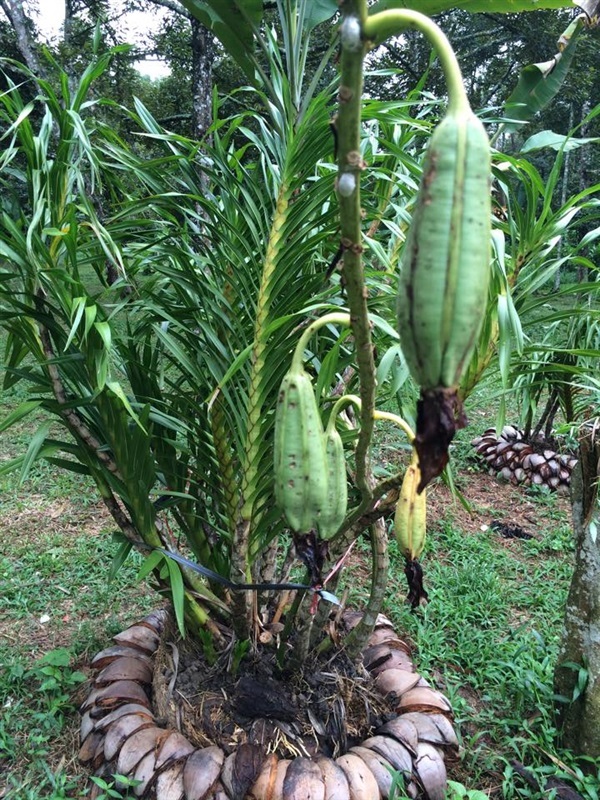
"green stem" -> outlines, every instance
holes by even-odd
[[[327,429],[330,430],[335,426],[335,421],[337,416],[344,407],[351,404],[355,405],[358,410],[361,411],[361,402],[359,396],[350,394],[348,395],[344,395],[337,399],[331,410],[328,422]]]
[[[391,412],[387,412],[375,410],[374,417],[377,420],[388,420],[399,426],[405,433],[411,445],[414,441],[416,435],[406,421],[398,415]]]
[[[416,11],[395,9],[381,12],[368,18],[363,27],[363,34],[366,39],[375,44],[379,44],[389,37],[396,36],[408,28],[418,30],[426,37],[437,54],[444,74],[448,90],[449,102],[448,110],[452,113],[459,113],[470,109],[469,103],[458,62],[451,45],[444,33],[430,18]]]
[[[371,496],[372,475],[370,464],[370,444],[374,426],[373,416],[376,381],[372,342],[367,307],[368,292],[365,284],[362,260],[362,220],[360,194],[360,176],[363,166],[360,148],[363,75],[363,62],[368,43],[362,34],[367,20],[367,0],[345,0],[342,5],[343,18],[341,28],[341,69],[337,123],[338,141],[338,165],[337,192],[340,211],[341,244],[343,251],[343,264],[342,275],[347,295],[356,350],[356,358],[360,382],[361,424],[356,449],[356,484],[364,499]]]
[[[310,339],[316,331],[328,324],[350,325],[350,315],[345,313],[332,312],[316,320],[310,324],[302,334],[294,350],[291,367],[293,371],[298,371],[303,368],[304,360],[304,354]]]

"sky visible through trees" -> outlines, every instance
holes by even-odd
[[[50,41],[55,40],[59,37],[64,18],[64,0],[39,0],[37,5],[38,13],[32,15],[36,21],[44,38]],[[124,18],[129,42],[135,44],[152,32],[157,31],[164,13],[160,8],[154,13],[143,11],[136,11],[128,12]],[[165,61],[145,59],[135,63],[136,69],[144,75],[154,78],[163,77],[169,73],[169,69]],[[110,5],[115,6],[115,2]]]

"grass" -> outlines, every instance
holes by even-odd
[[[0,796],[6,800],[57,800],[84,796],[88,775],[77,765],[78,705],[87,663],[93,654],[106,645],[108,639],[155,604],[156,596],[135,581],[136,561],[132,558],[115,583],[108,583],[107,575],[116,547],[111,540],[112,523],[89,481],[83,476],[59,471],[43,462],[37,464],[22,486],[16,473],[0,477],[0,596],[3,600],[0,627]],[[14,457],[26,447],[38,424],[32,417],[0,438],[0,461]],[[20,386],[2,397],[0,416],[4,416],[22,400]]]
[[[549,798],[548,791],[535,791],[514,768],[522,763],[542,785],[550,774],[561,776],[587,800],[599,800],[598,764],[589,764],[586,776],[581,763],[557,747],[552,715],[553,698],[552,679],[573,558],[566,502],[540,492],[527,494],[498,484],[475,468],[467,441],[490,424],[490,416],[472,412],[473,426],[462,434],[455,449],[458,484],[473,508],[472,517],[440,486],[431,493],[430,535],[423,561],[430,601],[420,614],[410,614],[404,604],[405,586],[401,557],[391,542],[392,570],[387,612],[415,646],[418,669],[451,699],[462,744],[461,760],[452,768],[453,797],[465,796],[477,800],[476,789],[496,798]],[[88,480],[82,476],[62,472],[38,463],[23,486],[15,474],[0,478],[0,593],[4,601],[0,628],[0,798],[15,800],[63,799],[86,796],[86,774],[77,764],[78,705],[88,660],[117,631],[146,612],[156,596],[135,582],[136,562],[132,558],[113,585],[106,579],[116,547],[110,538],[112,524]],[[519,509],[535,523],[535,540],[504,540],[486,525],[494,518],[507,519]],[[29,418],[0,440],[0,459],[12,458],[26,447],[38,423]],[[22,398],[19,386],[2,398],[0,417],[9,412]]]

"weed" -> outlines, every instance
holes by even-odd
[[[95,797],[99,800],[108,800],[111,798],[117,798],[120,800],[127,800],[127,798],[134,798],[136,794],[129,794],[128,789],[133,788],[141,783],[141,781],[135,780],[119,774],[112,775],[113,780],[108,782],[100,777],[94,776],[90,779],[94,783],[103,791]]]

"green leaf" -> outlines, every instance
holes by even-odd
[[[175,614],[179,630],[183,639],[186,636],[184,615],[185,607],[185,596],[183,580],[179,565],[172,559],[167,557],[166,562],[169,573],[169,580]]]
[[[600,141],[600,137],[577,138],[559,134],[549,130],[544,130],[528,138],[521,148],[520,153],[526,153],[547,147],[559,151],[561,150],[565,152],[577,149],[586,144]]]
[[[46,653],[38,662],[38,664],[46,664],[52,666],[63,667],[69,665],[71,660],[71,652],[65,648],[57,648]]]
[[[331,18],[339,9],[339,3],[335,0],[307,0],[304,4],[306,9],[303,20],[303,27],[305,31],[310,32],[318,25]]]
[[[26,480],[33,464],[37,460],[44,445],[48,434],[52,425],[52,421],[45,421],[36,431],[31,440],[24,457],[19,480],[21,486]]]
[[[107,581],[112,582],[125,562],[132,548],[132,544],[126,540],[120,543],[119,547],[112,560]]]
[[[123,389],[119,383],[115,381],[106,381],[106,388],[110,390],[121,402],[129,415],[141,429],[145,434],[147,432],[133,408]]]
[[[147,576],[159,566],[164,557],[159,551],[152,551],[144,560],[137,574],[137,580],[140,581],[147,577]]]
[[[86,303],[86,297],[74,297],[71,310],[71,329],[64,347],[64,351],[67,351],[75,335],[85,309]]]
[[[110,326],[108,322],[95,322],[94,327],[102,339],[106,350],[110,350],[111,346],[112,338],[111,330]],[[108,387],[112,389],[112,385]]]
[[[255,83],[255,73],[257,64],[254,54],[254,37],[260,25],[263,11],[263,5],[262,0],[181,0],[183,6],[218,38],[227,52],[237,63],[251,83]]]
[[[517,130],[521,125],[533,119],[535,115],[546,107],[554,97],[558,94],[568,72],[574,56],[578,36],[584,26],[582,20],[576,20],[563,35],[567,37],[567,45],[551,61],[527,66],[522,71],[517,85],[505,103],[504,114],[510,120],[503,124],[504,130],[509,131]]]
[[[34,400],[30,401],[25,401],[22,403],[0,422],[0,432],[7,430],[26,416],[40,407],[42,401],[38,400]]]

